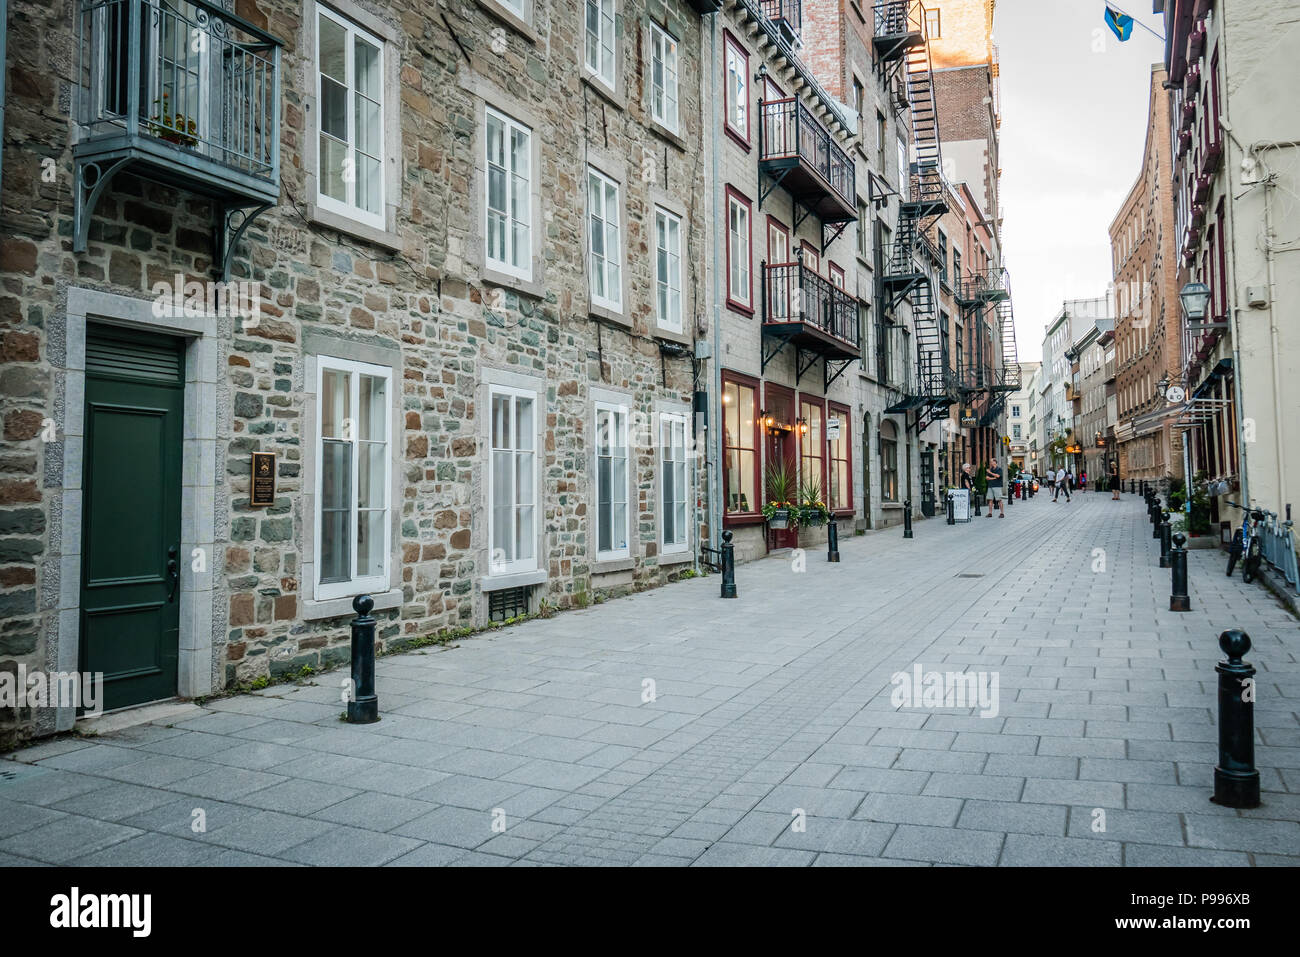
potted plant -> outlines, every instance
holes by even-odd
[[[817,527],[825,525],[829,519],[829,510],[822,499],[821,482],[813,477],[801,483],[799,491],[799,519],[800,525],[811,527]]]
[[[798,510],[795,504],[797,493],[797,483],[794,475],[785,463],[780,461],[769,463],[765,472],[766,501],[761,509],[770,529],[782,529],[797,528],[799,520]]]
[[[175,144],[190,147],[196,146],[198,142],[198,128],[196,120],[178,112],[172,113],[169,102],[169,94],[164,92],[161,98],[153,101],[158,110],[150,119],[150,132],[159,138]]]
[[[1192,538],[1211,532],[1210,514],[1210,498],[1207,473],[1203,470],[1197,472],[1191,488],[1192,492],[1190,502],[1189,528]]]

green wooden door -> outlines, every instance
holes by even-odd
[[[107,710],[175,696],[178,658],[182,432],[184,382],[182,341],[173,337],[91,325],[87,330],[80,659],[80,670],[104,675],[103,709]]]

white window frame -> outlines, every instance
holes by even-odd
[[[538,532],[541,518],[539,453],[537,438],[538,415],[543,411],[538,394],[533,390],[493,384],[489,386],[488,411],[489,418],[487,439],[488,457],[486,490],[487,495],[489,574],[493,576],[533,571],[538,568]],[[532,505],[533,509],[532,556],[527,559],[497,560],[495,547],[496,535],[494,502],[496,449],[493,441],[494,423],[494,400],[500,395],[511,397],[512,418],[517,433],[517,414],[518,400],[525,399],[532,403],[532,428],[530,433],[532,464]],[[512,516],[517,516],[519,505],[518,489],[515,482],[517,468],[511,471],[512,497]],[[518,541],[517,526],[512,518],[513,541]],[[513,452],[512,463],[516,460],[521,450],[513,448],[505,451]]]
[[[392,559],[392,516],[393,440],[392,431],[393,371],[391,367],[328,356],[318,355],[316,363],[315,475],[314,480],[315,509],[314,564],[314,597],[320,601],[368,593],[373,594],[388,591]],[[323,505],[322,488],[324,471],[323,448],[324,393],[323,382],[326,371],[347,372],[354,383],[350,389],[351,406],[348,417],[355,425],[359,420],[360,391],[357,387],[360,375],[368,375],[385,380],[385,402],[383,419],[385,428],[385,476],[382,484],[384,499],[384,539],[382,551],[385,566],[380,574],[360,577],[356,574],[357,552],[356,541],[360,456],[357,451],[360,441],[355,435],[351,438],[350,513],[348,531],[350,578],[342,582],[322,583],[322,527]]]
[[[649,24],[651,58],[649,84],[650,111],[653,120],[671,132],[678,133],[679,126],[680,98],[678,40],[654,22]]]
[[[662,412],[659,417],[657,468],[659,473],[658,522],[660,537],[661,555],[681,554],[691,548],[691,498],[689,492],[689,458],[687,447],[689,432],[688,420],[686,414]],[[680,541],[668,542],[666,535],[666,510],[669,504],[666,490],[667,469],[670,465],[674,467],[680,467],[682,482],[676,493],[685,507],[680,530]],[[672,449],[671,430],[678,427],[682,430],[681,461],[665,459],[665,453]],[[665,439],[665,431],[669,432],[667,443]]]
[[[582,38],[584,67],[589,77],[605,86],[611,91],[615,91],[617,86],[618,60],[617,23],[617,0],[584,0]],[[592,63],[587,41],[594,36],[596,44],[596,53],[598,60],[603,59],[600,52],[606,49],[610,51],[609,73],[607,75],[601,62]],[[597,32],[593,34],[587,19],[593,6],[597,11]]]
[[[681,265],[683,224],[682,217],[661,206],[656,206],[654,212],[655,286],[654,308],[657,325],[661,328],[679,333],[683,332],[683,298]],[[659,241],[661,220],[664,225],[664,235],[668,245],[664,248]],[[661,250],[667,262],[667,276],[662,274]],[[663,299],[667,305],[667,315],[661,311],[661,290]],[[673,285],[674,264],[676,268],[676,286]],[[672,307],[676,295],[676,309]]]
[[[490,106],[484,105],[484,158],[483,191],[484,213],[484,255],[487,266],[506,275],[529,281],[533,279],[533,241],[534,237],[533,216],[533,129],[517,121],[505,113]],[[523,211],[527,218],[524,224],[527,228],[528,242],[522,258],[515,247],[514,228],[516,210],[510,209],[503,211],[507,218],[505,234],[506,254],[522,260],[523,265],[515,265],[507,259],[497,259],[491,255],[489,241],[493,209],[490,203],[490,187],[492,167],[497,166],[490,154],[491,140],[487,126],[494,120],[503,124],[504,160],[507,165],[502,167],[506,180],[506,200],[509,204],[513,198],[512,183],[517,174],[511,160],[510,140],[516,132],[524,133],[527,140],[524,152],[528,158],[528,171]]]
[[[753,307],[752,282],[752,250],[750,246],[752,234],[751,207],[730,193],[727,197],[727,227],[730,237],[728,248],[728,276],[729,280],[728,293],[731,300],[746,307]],[[744,214],[744,229],[739,232],[732,229],[732,211],[733,207]],[[738,265],[744,275],[736,276],[735,271]],[[743,251],[737,248],[743,244]]]
[[[727,108],[727,114],[724,119],[724,124],[748,143],[750,136],[749,83],[747,51],[731,35],[724,35],[724,54],[726,85],[724,102]],[[733,118],[739,122],[733,123]]]
[[[386,229],[388,142],[384,100],[387,93],[385,56],[387,51],[385,41],[322,3],[315,5],[314,48],[311,53],[316,95],[315,151],[316,204],[322,209],[381,230]],[[377,71],[379,78],[379,178],[377,188],[380,199],[380,210],[374,213],[356,206],[356,180],[355,163],[351,178],[344,176],[348,200],[340,201],[323,192],[324,181],[323,168],[325,157],[319,141],[324,132],[320,126],[323,113],[322,74],[320,63],[320,20],[323,16],[347,31],[346,61],[348,74],[346,78],[348,139],[346,143],[349,159],[356,152],[355,65],[355,41],[359,37],[378,49]]]
[[[587,202],[587,249],[590,297],[593,305],[618,313],[622,313],[623,305],[622,287],[623,277],[623,258],[622,253],[623,233],[621,219],[622,188],[620,183],[589,164],[587,168],[586,190]],[[602,209],[599,216],[591,207],[591,181],[593,177],[599,181],[601,188]],[[598,220],[605,246],[605,250],[598,264],[595,246],[596,235],[593,229],[593,220]],[[596,289],[596,270],[598,266],[604,273],[606,294],[597,294]],[[615,248],[611,257],[609,247],[609,233],[611,222],[615,233]],[[613,190],[612,204],[608,193],[611,186]],[[611,266],[615,274],[611,283]],[[610,220],[611,206],[614,218]]]
[[[593,483],[594,494],[595,532],[593,540],[598,561],[616,560],[630,557],[632,517],[633,504],[630,493],[632,463],[630,445],[629,407],[624,404],[596,401],[593,422],[596,433],[593,440],[595,479]],[[624,504],[623,547],[606,550],[600,550],[600,502],[601,496],[600,443],[601,415],[602,411],[621,418],[624,466],[624,482],[621,492]],[[611,518],[610,541],[615,542],[619,532],[613,527]],[[619,427],[617,417],[612,422],[616,431]],[[611,495],[611,503],[617,500]],[[617,443],[611,441],[611,448]]]

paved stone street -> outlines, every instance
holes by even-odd
[[[1160,569],[1140,498],[1088,493],[1060,505],[1043,496],[1013,505],[1007,517],[948,528],[941,520],[919,522],[911,542],[898,529],[843,540],[841,565],[811,551],[803,574],[778,557],[739,567],[739,601],[720,601],[714,575],[438,648],[381,659],[378,688],[383,721],[367,727],[340,723],[340,673],[209,703],[203,711],[92,738],[66,738],[29,748],[0,763],[0,864],[624,864],[1293,865],[1300,862],[1300,699],[1296,687],[1300,627],[1264,589],[1225,578],[1219,551],[1190,552],[1192,614],[1168,613],[1169,572]],[[1217,634],[1230,626],[1250,633],[1258,679],[1256,757],[1265,792],[1261,809],[1235,812],[1209,802],[1215,759]],[[893,708],[891,676],[919,664],[923,671],[990,672],[1000,681],[997,715],[982,718],[979,708]]]

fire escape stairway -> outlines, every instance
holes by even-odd
[[[1006,406],[1007,397],[1021,387],[1021,373],[1015,336],[1014,316],[1008,276],[1004,269],[998,286],[1000,293],[996,301],[997,326],[1001,345],[1001,366],[997,371],[992,400],[981,419],[981,426],[994,425]]]

